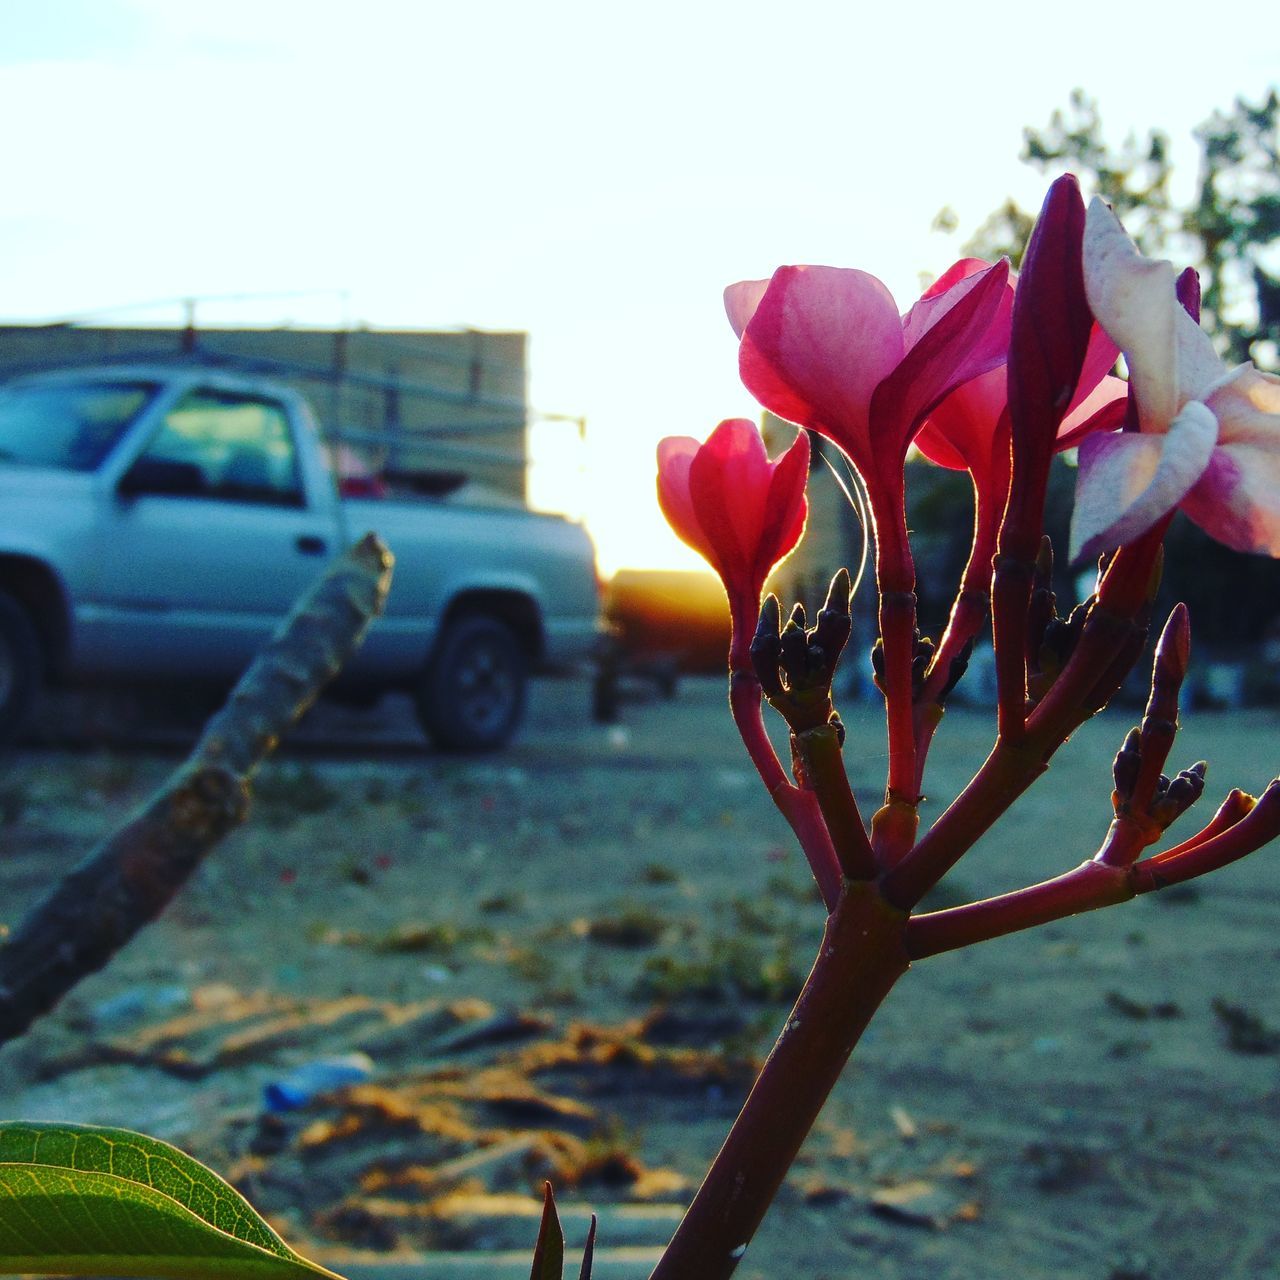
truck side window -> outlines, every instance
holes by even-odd
[[[168,413],[142,456],[147,461],[182,465],[190,469],[195,495],[228,500],[297,506],[304,503],[294,444],[284,406],[274,400],[202,387],[188,392]]]

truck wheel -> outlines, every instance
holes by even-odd
[[[43,664],[37,634],[26,610],[9,594],[0,590],[0,744],[7,744],[17,737],[27,720],[40,684]]]
[[[506,625],[492,618],[472,614],[447,625],[415,694],[418,717],[425,732],[438,747],[447,750],[479,752],[496,750],[508,742],[522,718],[526,696],[527,674],[525,657],[515,636]]]

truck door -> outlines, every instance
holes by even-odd
[[[209,387],[189,390],[175,404],[122,479],[107,524],[101,578],[92,610],[93,648],[105,669],[169,675],[224,677],[238,673],[302,591],[315,579],[334,548],[330,514],[309,509],[287,406],[268,396]]]

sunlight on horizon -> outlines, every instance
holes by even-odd
[[[356,15],[295,0],[175,6],[164,0],[55,0],[0,17],[0,108],[12,122],[0,240],[0,310],[9,320],[43,320],[151,298],[299,295],[282,310],[297,324],[365,323],[377,328],[521,330],[528,333],[534,501],[587,519],[605,569],[646,564],[692,569],[702,563],[665,528],[653,496],[655,443],[667,433],[705,437],[723,417],[760,415],[736,378],[736,343],[720,305],[723,286],[793,261],[858,266],[882,278],[904,310],[917,296],[921,273],[940,274],[968,235],[1008,196],[1035,208],[1046,181],[1018,160],[1024,126],[1043,126],[1078,85],[1097,101],[1108,141],[1165,129],[1183,187],[1194,179],[1191,128],[1240,94],[1254,98],[1275,78],[1280,42],[1259,3],[1251,39],[1227,58],[1209,56],[1213,38],[1197,34],[1197,74],[1185,75],[1186,41],[1164,8],[1143,0],[1126,19],[1143,34],[1139,64],[1130,42],[1111,38],[1114,6],[1083,0],[1067,25],[1048,12],[1041,27],[1013,0],[990,3],[979,28],[951,6],[926,2],[909,13],[806,0],[787,11],[725,0],[602,11],[583,0],[440,10],[399,0],[370,0]],[[954,208],[962,230],[950,238],[931,229],[940,208]],[[539,423],[538,413],[586,417],[585,442],[568,423]]]

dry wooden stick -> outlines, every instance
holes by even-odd
[[[392,556],[376,536],[370,533],[334,564],[298,604],[241,678],[224,707],[211,719],[193,752],[142,810],[102,842],[42,900],[35,905],[0,948],[0,1045],[19,1035],[84,977],[98,970],[145,925],[156,918],[215,844],[247,816],[251,775],[357,648],[372,620],[381,612],[390,583]]]

